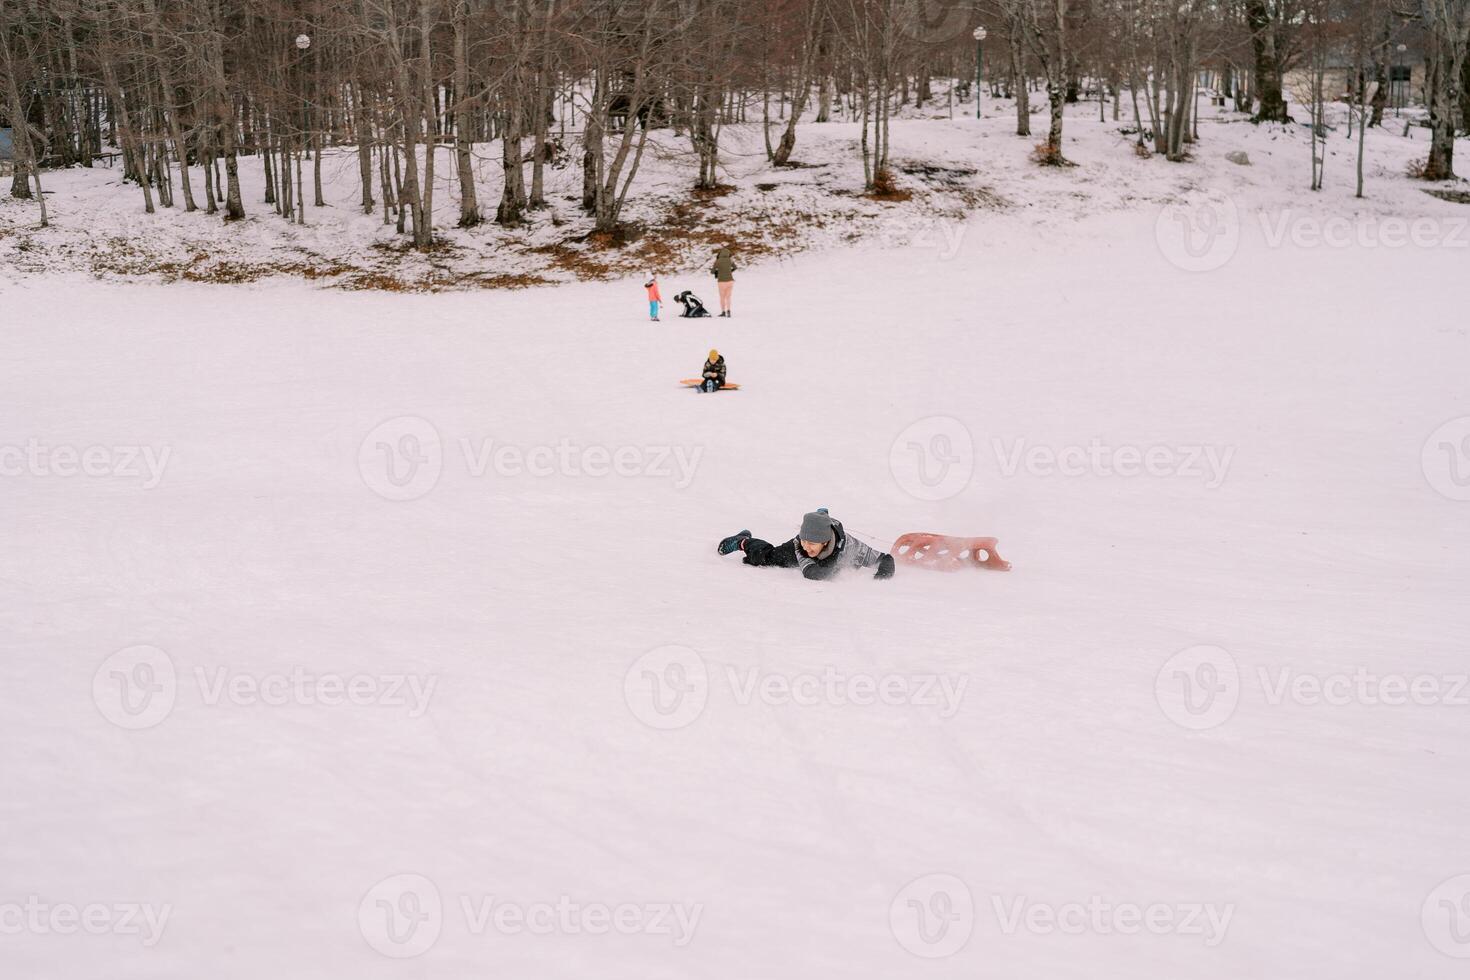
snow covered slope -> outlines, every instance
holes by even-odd
[[[138,186],[122,184],[119,169],[76,169],[46,174],[52,227],[40,231],[35,203],[0,197],[0,266],[22,276],[81,271],[106,280],[237,283],[283,276],[333,288],[405,291],[508,287],[703,269],[714,245],[734,241],[747,257],[784,256],[860,241],[881,249],[914,244],[951,257],[968,211],[989,215],[991,224],[1018,228],[1028,237],[1039,224],[1055,227],[1114,211],[1156,208],[1205,189],[1229,192],[1241,206],[1286,208],[1359,220],[1460,218],[1466,207],[1428,197],[1422,190],[1450,190],[1407,178],[1405,170],[1428,151],[1424,129],[1403,130],[1400,119],[1370,131],[1364,156],[1368,200],[1352,200],[1356,148],[1339,105],[1324,167],[1326,190],[1304,196],[1310,175],[1310,142],[1305,126],[1254,126],[1241,113],[1207,109],[1188,165],[1135,156],[1129,121],[1099,121],[1095,103],[1074,105],[1067,120],[1065,151],[1078,168],[1059,171],[1038,168],[1030,158],[1036,138],[1015,137],[1012,103],[988,100],[984,119],[951,118],[944,107],[892,123],[893,169],[903,201],[865,197],[857,124],[841,122],[801,126],[794,168],[771,169],[758,123],[724,126],[719,191],[690,193],[699,166],[686,135],[653,130],[624,214],[631,241],[614,246],[587,238],[593,223],[580,211],[581,171],[574,163],[546,171],[548,209],[530,212],[526,225],[508,229],[490,223],[459,230],[459,185],[450,148],[439,151],[435,197],[437,247],[427,255],[414,250],[381,213],[362,214],[357,154],[351,146],[330,151],[322,158],[324,208],[308,207],[305,226],[292,225],[264,203],[264,176],[259,157],[241,157],[240,176],[247,219],[226,225],[217,215],[163,208],[147,216]],[[475,146],[476,191],[484,213],[492,216],[503,187],[497,143]],[[1242,168],[1225,160],[1231,152],[1246,152],[1253,164]],[[1044,133],[1044,115],[1034,115],[1033,130]]]
[[[1468,953],[1470,713],[1463,608],[1470,567],[1470,399],[1464,386],[1470,331],[1444,287],[1466,268],[1448,217],[1398,247],[1376,211],[1349,224],[1379,240],[1312,244],[1311,220],[1353,214],[1343,194],[1289,218],[1209,184],[1166,213],[1144,206],[1061,223],[983,211],[962,227],[952,252],[913,242],[840,249],[742,269],[733,320],[647,322],[637,279],[531,290],[396,296],[276,286],[103,285],[78,277],[26,278],[0,287],[1,765],[8,786],[0,810],[0,960],[11,977],[634,977],[1459,977]],[[741,527],[782,540],[818,505],[881,547],[906,530],[997,535],[1015,571],[813,582],[716,556],[714,542]],[[709,397],[677,387],[716,345],[742,391]],[[665,295],[708,276],[667,277]]]

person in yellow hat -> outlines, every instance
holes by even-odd
[[[726,363],[724,358],[717,349],[711,349],[702,371],[703,383],[698,390],[709,392],[713,392],[718,390],[726,384]]]

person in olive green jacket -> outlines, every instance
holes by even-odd
[[[716,257],[711,270],[717,280],[721,310],[720,317],[731,317],[731,296],[734,282],[733,273],[735,267],[729,246],[723,246],[716,253]]]

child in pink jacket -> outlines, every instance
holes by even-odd
[[[661,302],[661,297],[656,275],[650,274],[649,280],[645,284],[649,303],[650,319],[654,321],[659,321],[659,309]]]

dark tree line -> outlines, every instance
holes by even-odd
[[[1427,178],[1451,176],[1454,130],[1470,120],[1470,99],[1460,98],[1469,80],[1470,0],[1256,0],[163,0],[0,0],[0,119],[12,125],[16,152],[12,196],[38,197],[43,166],[84,165],[112,153],[150,213],[160,206],[243,218],[240,168],[260,168],[266,204],[285,219],[304,223],[308,205],[323,207],[322,153],[333,146],[355,148],[363,208],[426,248],[433,243],[435,167],[448,166],[457,176],[459,225],[470,228],[491,215],[473,180],[474,144],[498,140],[502,190],[492,220],[512,226],[545,204],[546,167],[571,158],[582,167],[582,204],[600,232],[616,229],[655,127],[688,139],[699,160],[697,187],[717,185],[724,125],[761,121],[772,165],[791,164],[804,126],[839,119],[857,124],[868,190],[889,180],[889,120],[901,106],[934,102],[934,79],[946,79],[946,99],[971,97],[976,26],[987,26],[987,83],[992,93],[1016,97],[1017,133],[1029,137],[1031,92],[1043,91],[1049,124],[1037,159],[1061,164],[1065,105],[1091,95],[1117,118],[1125,91],[1140,137],[1151,132],[1155,151],[1179,160],[1197,135],[1198,81],[1206,71],[1224,92],[1263,121],[1285,121],[1284,73],[1329,45],[1346,50],[1344,37],[1373,38],[1353,49],[1379,120],[1391,47],[1408,35],[1424,53],[1432,139]]]

